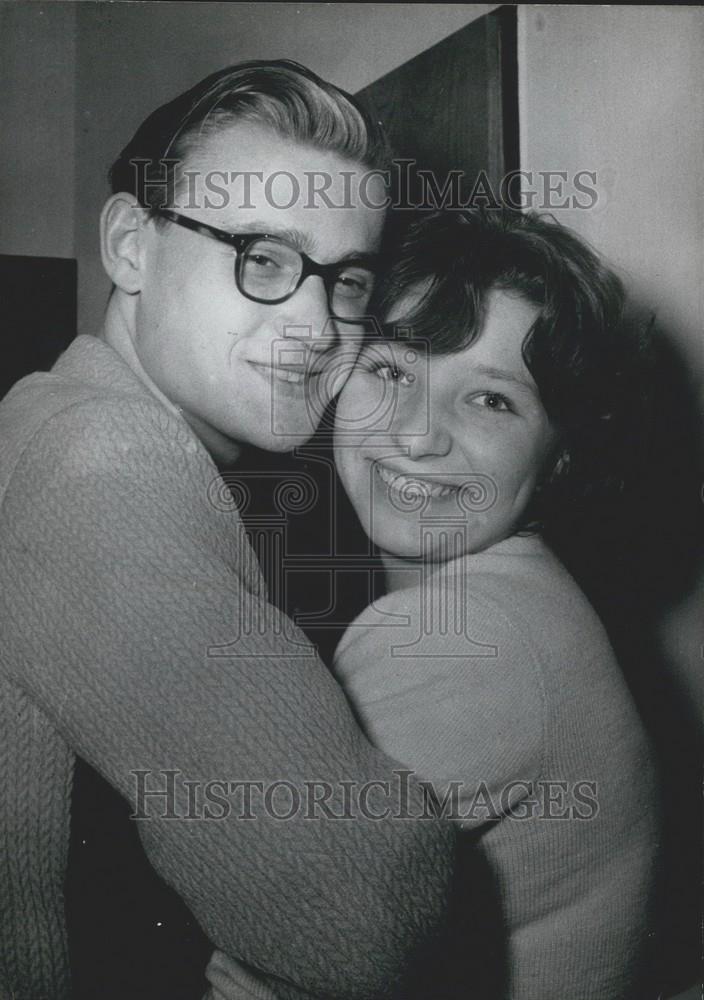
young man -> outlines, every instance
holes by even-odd
[[[81,755],[134,805],[146,854],[157,872],[180,894],[216,947],[272,977],[278,996],[385,997],[399,991],[443,921],[453,848],[450,832],[433,821],[395,818],[424,813],[417,786],[398,779],[393,763],[366,743],[335,683],[300,632],[268,603],[258,565],[231,504],[223,506],[216,462],[232,464],[244,443],[281,452],[307,440],[357,349],[382,224],[381,139],[353,101],[306,70],[289,63],[244,64],[216,74],[149,116],[112,169],[113,192],[101,216],[103,261],[114,286],[101,335],[79,337],[48,374],[35,374],[17,385],[0,406],[1,744],[0,986],[17,1000],[59,1000],[70,993],[62,904],[74,756]]]

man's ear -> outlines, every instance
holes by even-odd
[[[143,228],[146,218],[146,213],[133,196],[126,193],[116,193],[108,199],[102,211],[100,220],[101,254],[104,268],[114,284],[128,294],[136,294],[141,290],[143,273],[143,256],[142,249]]]

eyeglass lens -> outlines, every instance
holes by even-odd
[[[300,254],[290,246],[271,239],[253,241],[239,257],[238,272],[240,288],[243,293],[263,301],[271,301],[284,298],[296,291],[303,269],[303,260]],[[338,271],[326,282],[330,308],[333,315],[343,318],[354,318],[364,314],[372,292],[374,283],[374,273],[362,266],[351,263],[341,264]]]

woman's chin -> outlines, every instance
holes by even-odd
[[[428,537],[426,532],[421,532],[417,526],[415,530],[405,525],[395,530],[374,531],[371,536],[374,542],[383,554],[392,558],[412,562],[417,562],[422,560],[434,561],[436,545]]]
[[[429,520],[420,520],[415,516],[379,506],[375,510],[357,505],[357,511],[365,531],[379,549],[393,558],[437,564],[447,562],[469,554],[481,552],[512,533],[515,529],[507,518],[490,518],[481,514],[462,521],[436,522]]]
[[[406,546],[395,544],[387,544],[376,542],[379,549],[383,556],[395,560],[399,560],[411,563],[415,563],[423,561],[424,555],[417,546]],[[428,558],[426,553],[425,558]]]
[[[466,530],[462,531],[457,525],[454,531],[441,530],[436,533],[424,529],[422,533],[418,527],[416,530],[374,531],[371,535],[375,544],[384,555],[393,559],[437,565],[454,560],[473,553],[481,552],[499,540],[490,534],[485,537],[480,533],[470,535]]]

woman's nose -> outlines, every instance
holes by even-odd
[[[441,406],[437,400],[434,407],[430,394],[423,392],[414,394],[412,399],[405,400],[397,409],[394,422],[394,434],[399,444],[413,460],[434,456],[441,457],[450,453],[452,440]]]
[[[451,437],[445,429],[431,424],[426,432],[413,434],[408,436],[405,443],[408,450],[409,457],[414,460],[430,457],[442,457],[448,455],[451,449]]]

